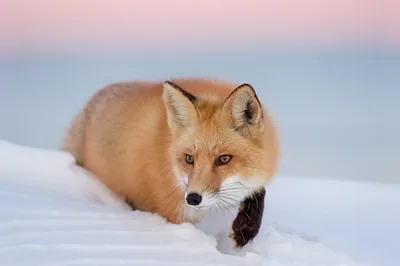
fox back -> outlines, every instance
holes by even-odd
[[[171,222],[175,223],[200,221],[206,211],[218,208],[239,205],[243,199],[264,188],[277,170],[278,147],[277,134],[272,118],[260,101],[253,87],[248,84],[235,85],[225,82],[212,80],[188,78],[161,82],[124,82],[109,85],[95,93],[73,120],[67,132],[61,148],[73,154],[78,164],[92,172],[106,185],[116,193],[122,196],[136,209],[158,213]]]

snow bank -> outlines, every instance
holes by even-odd
[[[227,237],[227,230],[233,217],[229,214],[223,215],[214,215],[196,227],[190,224],[172,225],[157,215],[129,210],[126,205],[83,169],[74,165],[72,156],[65,153],[19,146],[0,140],[0,265],[187,265],[274,265],[278,266],[351,265],[370,265],[385,266],[398,265],[399,258],[395,251],[395,235],[399,232],[399,212],[395,210],[399,206],[400,188],[396,187],[321,180],[279,178],[268,189],[264,222],[259,236],[241,252],[233,250]]]
[[[323,179],[292,179],[282,179],[271,186],[266,201],[267,207],[266,222],[281,231],[294,232],[304,238],[323,243],[335,250],[340,250],[352,255],[354,259],[365,261],[377,266],[400,266],[400,185],[394,184],[369,183]]]

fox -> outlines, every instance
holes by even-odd
[[[229,236],[237,248],[241,248],[251,241],[257,236],[262,222],[266,185],[271,181],[277,170],[279,149],[276,126],[269,111],[260,101],[254,88],[248,83],[237,84],[224,80],[206,78],[183,77],[157,81],[141,80],[122,81],[109,84],[96,91],[73,118],[67,128],[61,144],[60,149],[73,155],[77,164],[89,171],[112,191],[123,198],[134,210],[155,213],[165,218],[167,222],[176,224],[185,223],[200,223],[209,212],[231,208],[237,209],[237,215],[232,223]]]

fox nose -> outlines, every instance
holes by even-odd
[[[202,196],[200,194],[196,193],[192,193],[194,192],[190,193],[186,196],[186,200],[189,205],[196,206],[200,204],[202,200]]]

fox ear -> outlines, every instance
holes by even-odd
[[[222,110],[223,114],[229,116],[232,125],[240,134],[244,136],[248,136],[254,133],[263,131],[263,117],[262,108],[258,98],[255,91],[251,85],[247,84],[242,84],[235,89],[228,97],[225,101],[223,105]]]
[[[196,97],[181,88],[177,85],[169,81],[165,81],[163,84],[163,97],[164,101],[167,111],[168,121],[169,127],[173,127],[174,125],[178,125],[186,128],[197,121],[197,113],[195,104],[196,102]]]

